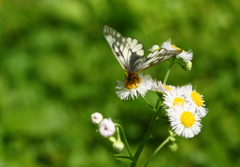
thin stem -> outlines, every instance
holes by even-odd
[[[158,98],[157,103],[156,101],[155,109],[158,110],[159,110],[162,105],[163,105],[162,100],[162,94],[160,97],[160,93],[157,92]]]
[[[150,157],[147,162],[144,166],[144,167],[148,167],[147,166],[150,161],[159,151],[165,144],[169,142],[170,138],[170,136],[169,136],[163,141],[164,142],[159,145],[159,146],[153,153]]]
[[[119,124],[117,123],[115,123],[115,126],[119,127],[120,131],[121,129],[123,140],[125,141],[123,141],[126,145],[127,150],[131,159],[133,160],[133,156],[130,148],[127,140],[126,137],[123,127]]]
[[[148,105],[154,112],[156,112],[156,108],[152,106],[148,100],[146,98],[142,97],[141,97]]]
[[[160,97],[158,97],[158,99],[156,103],[155,107],[158,111],[158,109],[160,105]]]
[[[170,61],[170,64],[168,69],[165,75],[165,77],[163,83],[164,84],[166,84],[168,77],[171,71],[171,69],[174,63],[174,61]]]
[[[138,148],[134,156],[134,161],[132,162],[130,167],[135,167],[139,157],[143,149],[150,137],[154,127],[155,127],[155,125],[158,119],[157,118],[161,110],[160,108],[157,112],[155,112],[154,118],[152,120],[152,122],[151,122],[146,134],[145,135]]]

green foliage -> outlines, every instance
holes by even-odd
[[[226,1],[185,1],[179,0],[139,1],[132,0],[128,1],[92,0],[85,1],[79,0],[43,0],[39,1],[21,0],[2,0],[0,4],[0,135],[0,167],[49,167],[67,166],[71,167],[84,166],[125,166],[129,165],[116,160],[111,155],[112,149],[110,144],[97,133],[89,118],[92,112],[100,112],[106,117],[111,117],[116,122],[120,122],[126,130],[128,139],[135,150],[143,136],[153,115],[141,100],[120,101],[115,94],[115,81],[123,78],[123,71],[113,55],[102,34],[102,26],[106,24],[114,28],[126,36],[136,38],[144,44],[146,50],[155,44],[160,45],[169,38],[178,46],[186,50],[190,47],[194,54],[192,71],[179,70],[180,66],[174,66],[167,83],[174,85],[182,85],[191,82],[204,97],[210,113],[202,120],[203,127],[201,133],[193,139],[178,138],[179,148],[176,153],[170,152],[166,147],[150,162],[149,166],[203,166],[211,167],[228,166],[234,167],[240,165],[239,155],[240,133],[238,122],[240,115],[239,97],[240,87],[240,55],[239,39],[240,33],[239,10],[240,4],[238,0]],[[159,124],[141,157],[138,165],[144,164],[155,148],[163,141],[168,129],[168,123]],[[165,62],[147,71],[154,78],[161,80],[166,72],[167,62]],[[146,99],[152,100],[152,92],[148,92]]]

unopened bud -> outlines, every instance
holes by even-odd
[[[173,142],[177,140],[173,137],[169,137],[169,140]]]
[[[184,60],[179,59],[178,63],[180,64],[183,69],[190,71],[192,68],[192,62],[190,60],[186,62],[182,61]]]
[[[161,48],[157,45],[153,45],[149,50],[151,52],[153,52],[159,50]]]
[[[113,143],[113,149],[119,152],[121,152],[122,151],[124,147],[124,143],[120,141],[117,141]]]
[[[168,131],[170,136],[174,136],[174,132],[173,131],[169,129]]]
[[[193,62],[190,61],[186,62],[186,70],[189,70],[189,72],[192,68],[192,63]]]
[[[109,136],[109,140],[113,143],[116,142],[116,138],[112,136],[110,138]]]
[[[103,119],[103,117],[101,113],[96,112],[92,114],[91,117],[93,123],[95,124],[99,124]]]
[[[113,135],[114,134],[116,129],[115,130],[115,126],[111,119],[112,118],[107,118],[109,119],[103,119],[103,120],[99,125],[99,131],[101,135],[105,137],[109,137]]]
[[[169,145],[170,150],[174,152],[176,152],[178,148],[178,145],[175,143],[171,143],[173,144]]]

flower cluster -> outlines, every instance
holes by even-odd
[[[99,126],[99,130],[100,134],[104,137],[108,137],[112,136],[115,132],[115,125],[112,121],[111,118],[107,118],[103,119],[103,118],[102,114],[101,114],[97,112],[95,114],[94,112],[91,116],[92,121],[94,124],[98,124]]]
[[[175,64],[179,64],[184,70],[191,70],[192,66],[191,60],[194,54],[190,51],[185,51],[171,44],[171,40],[164,42],[161,47],[154,45],[149,49],[150,53],[148,56],[144,57],[143,45],[135,39],[122,37],[121,34],[107,26],[104,26],[104,34],[115,56],[121,65],[125,72],[125,78],[122,80],[117,82],[116,91],[117,96],[122,100],[134,99],[140,96],[154,112],[154,116],[150,124],[147,132],[144,136],[142,141],[137,150],[135,155],[132,154],[124,132],[123,128],[120,124],[112,122],[111,118],[103,118],[102,114],[98,113],[93,113],[91,116],[93,123],[98,125],[98,131],[103,137],[108,138],[112,145],[113,149],[119,153],[123,150],[125,146],[129,156],[115,156],[116,159],[131,160],[131,166],[135,166],[138,158],[146,143],[151,137],[155,125],[159,118],[163,110],[167,116],[170,124],[171,130],[169,128],[169,135],[159,146],[150,157],[145,165],[146,166],[154,155],[167,143],[170,143],[169,148],[173,151],[177,151],[178,147],[175,137],[177,135],[187,138],[191,138],[195,136],[200,132],[202,127],[201,123],[201,119],[207,115],[208,111],[205,107],[205,103],[201,94],[196,91],[191,84],[180,86],[167,85],[166,82],[170,72],[171,67]],[[163,82],[152,79],[150,75],[145,75],[141,73],[144,70],[165,60],[170,60],[170,65]],[[158,100],[155,106],[149,103],[144,96],[149,91],[156,92]],[[120,136],[122,136],[123,142],[122,141]]]
[[[163,94],[163,102],[166,108],[166,111],[169,118],[170,124],[174,132],[178,135],[184,137],[189,138],[193,137],[199,133],[202,126],[200,122],[202,117],[206,116],[207,110],[204,103],[203,96],[199,94],[196,90],[192,88],[192,85],[186,85],[181,87],[177,87],[169,85],[164,84],[160,81],[156,81],[151,78],[150,75],[144,75],[140,73],[137,80],[139,84],[135,84],[134,87],[126,86],[126,78],[122,81],[118,81],[117,86],[117,95],[122,99],[133,99],[139,96],[144,97],[147,91],[151,90]],[[190,51],[183,51],[176,56],[177,59],[176,63],[180,64],[185,70],[190,70],[192,66],[191,59],[192,61],[193,53]],[[181,50],[181,49],[172,44],[170,39],[163,43],[161,47],[162,48],[168,50],[168,51]],[[159,45],[153,45],[148,51],[153,52],[160,49]]]
[[[123,142],[121,140],[118,128],[112,121],[111,118],[103,118],[102,114],[96,112],[92,114],[91,117],[93,123],[98,125],[98,130],[101,135],[106,138],[109,138],[109,142],[110,140],[113,144],[113,149],[119,152],[123,150],[124,146]],[[117,138],[113,137],[113,136],[117,130]]]
[[[200,123],[202,117],[205,117],[208,111],[205,107],[203,96],[199,94],[196,90],[191,87],[193,86],[189,84],[181,87],[177,87],[168,85],[165,85],[160,82],[156,82],[151,90],[163,93],[163,97],[164,101],[163,102],[166,108],[167,115],[168,115],[171,126],[175,133],[182,137],[189,138],[193,137],[199,133],[202,125]]]

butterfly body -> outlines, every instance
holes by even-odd
[[[141,81],[141,78],[137,75],[139,74],[134,73],[126,72],[125,77],[125,88],[130,89],[135,87],[139,87],[138,86]]]

